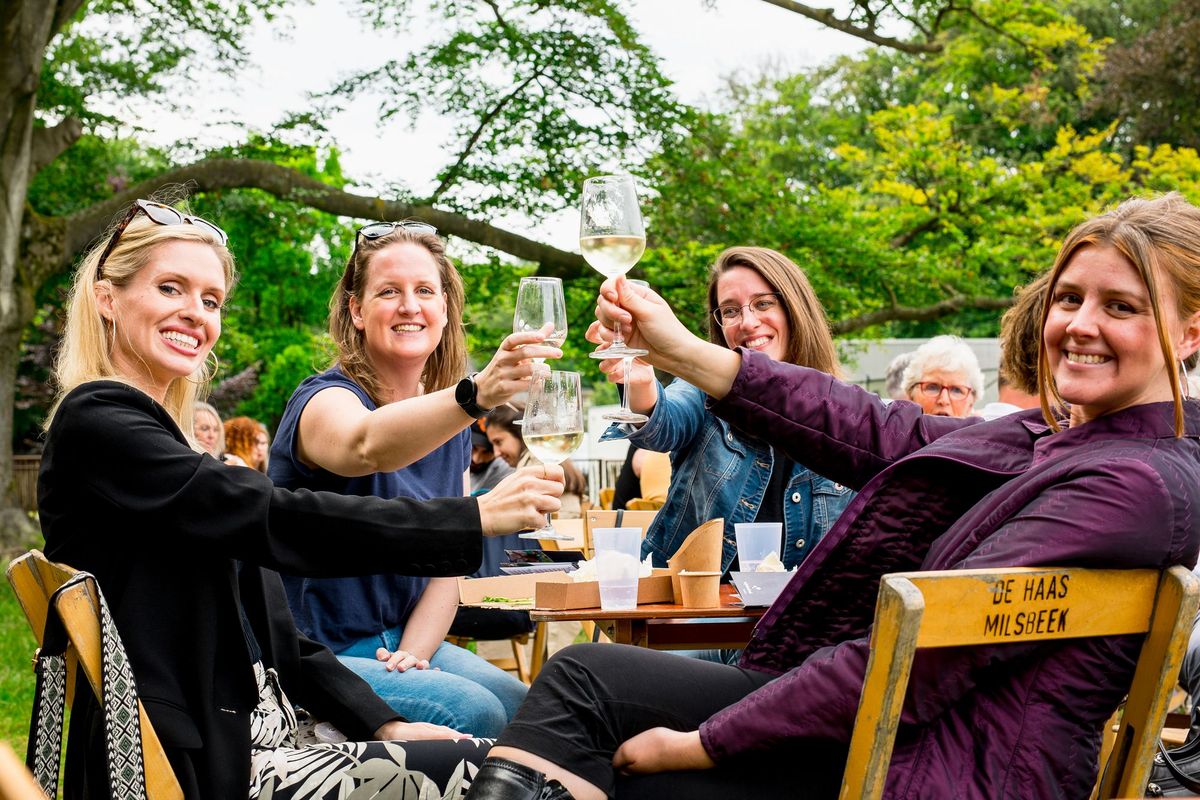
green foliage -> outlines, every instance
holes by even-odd
[[[1096,117],[1088,108],[1106,44],[1054,4],[991,0],[942,27],[937,55],[918,57],[878,49],[794,76],[761,80],[733,88],[725,111],[696,116],[687,131],[668,139],[661,155],[651,163],[659,196],[650,209],[656,251],[648,259],[666,284],[680,270],[699,276],[720,246],[750,243],[781,249],[805,269],[834,321],[893,306],[923,307],[952,297],[1003,297],[1051,264],[1058,243],[1073,225],[1134,193],[1177,189],[1198,200],[1194,150],[1126,144],[1119,121]],[[998,312],[972,312],[934,322],[887,324],[866,334],[923,336],[937,331],[994,336]],[[702,291],[682,285],[684,307],[703,302]]]
[[[440,172],[433,197],[441,205],[478,214],[516,208],[534,217],[576,201],[583,178],[604,168],[636,169],[655,146],[658,133],[669,130],[681,114],[655,57],[639,38],[614,0],[499,0],[477,3],[434,0],[431,12],[451,23],[430,45],[342,82],[333,93],[359,103],[378,94],[380,120],[418,118],[429,111],[454,122],[453,142],[446,147],[456,155]],[[405,32],[414,24],[408,0],[371,0],[369,18],[380,28]]]
[[[30,660],[36,646],[36,642],[15,596],[6,584],[0,591],[0,710],[0,739],[9,744],[23,758],[27,738],[34,691],[34,676],[30,666]]]

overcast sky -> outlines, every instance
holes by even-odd
[[[233,81],[196,70],[189,74],[193,110],[185,116],[165,115],[158,110],[136,122],[148,131],[143,137],[162,144],[188,138],[208,146],[238,141],[241,131],[221,122],[234,120],[266,130],[289,111],[304,110],[306,93],[328,89],[338,78],[379,64],[421,44],[375,33],[346,11],[353,4],[340,0],[316,0],[309,6],[289,11],[289,19],[251,32],[248,43],[253,64]],[[736,72],[755,74],[768,63],[797,68],[822,63],[835,55],[861,49],[857,40],[759,0],[716,0],[709,9],[699,0],[635,0],[632,17],[650,47],[662,58],[665,71],[676,82],[678,95],[688,103],[708,105],[723,77]],[[435,172],[448,158],[441,145],[447,140],[448,125],[434,117],[421,119],[413,132],[398,124],[379,129],[368,102],[328,121],[330,130],[342,153],[346,173],[367,180],[402,180],[416,190],[431,189]],[[567,249],[577,250],[575,223],[571,214],[535,227],[520,219],[495,221]]]

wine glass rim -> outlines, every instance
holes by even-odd
[[[562,283],[562,279],[557,277],[547,276],[527,276],[520,278],[520,283],[531,282]]]
[[[634,181],[634,176],[630,174],[607,174],[603,175],[593,176],[585,179],[584,184],[593,183],[625,181]]]

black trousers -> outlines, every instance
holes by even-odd
[[[565,648],[546,663],[517,714],[495,744],[532,752],[582,777],[618,799],[683,800],[754,798],[836,797],[845,761],[846,744],[815,740],[795,741],[786,748],[724,762],[710,770],[641,776],[616,775],[610,762],[619,745],[636,734],[657,726],[684,731],[696,730],[706,719],[772,680],[766,673],[635,647],[607,644],[582,644]]]

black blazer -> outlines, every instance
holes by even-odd
[[[473,497],[418,501],[278,490],[266,476],[251,469],[229,467],[193,450],[164,408],[142,392],[120,382],[100,381],[80,385],[65,398],[48,433],[39,478],[39,511],[48,557],[96,575],[127,650],[140,696],[189,798],[244,798],[249,784],[249,713],[258,701],[238,606],[244,608],[267,665],[276,667],[290,699],[331,721],[353,739],[365,739],[396,714],[324,647],[297,634],[275,569],[300,576],[331,577],[391,571],[416,575],[445,576],[471,573],[481,560],[481,523]],[[65,787],[67,797],[107,797],[102,717],[88,691],[80,691],[72,716]],[[235,560],[266,569],[235,567]]]

